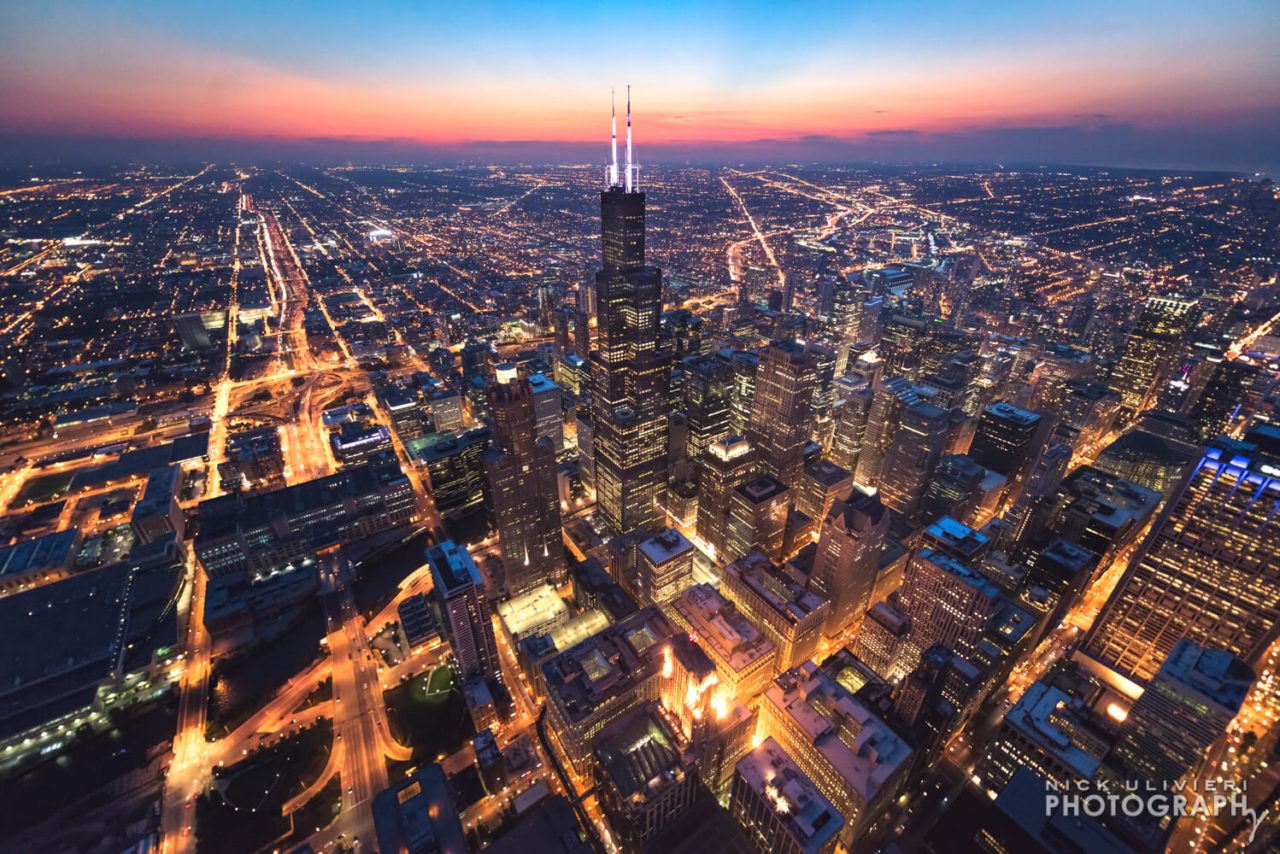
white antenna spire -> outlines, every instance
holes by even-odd
[[[613,90],[611,90],[611,161],[606,173],[607,187],[619,186],[618,168],[617,143],[616,124],[616,99]]]
[[[636,183],[633,164],[632,150],[631,114],[630,87],[628,83],[627,88],[627,114],[626,139],[625,184],[625,191],[629,193],[632,192]]]

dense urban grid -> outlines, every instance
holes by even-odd
[[[1280,845],[1280,286],[1280,193],[1259,177],[1074,168],[637,167],[628,110],[604,166],[272,166],[224,163],[11,175],[0,190],[0,779],[3,850],[218,852],[366,850],[424,852],[1242,851]],[[1047,808],[1070,790],[1204,793],[1211,804],[1179,814]]]

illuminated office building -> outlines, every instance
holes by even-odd
[[[484,582],[474,561],[465,548],[451,539],[427,549],[426,555],[431,568],[434,590],[444,631],[463,676],[497,677],[501,672],[488,599],[485,593]]]
[[[1058,407],[1050,410],[1059,416],[1059,421],[1055,428],[1055,436],[1074,450],[1091,449],[1111,432],[1121,404],[1120,395],[1100,382],[1089,380],[1078,380],[1067,384]]]
[[[873,394],[870,386],[865,384],[858,386],[851,383],[847,385],[843,377],[837,384],[838,399],[835,405],[832,434],[827,456],[832,463],[852,472],[857,471],[867,425]]]
[[[776,666],[778,670],[788,669],[816,655],[821,633],[828,616],[830,605],[827,599],[802,585],[760,553],[754,552],[728,565],[724,570],[721,591],[753,624],[761,629],[777,650]]]
[[[1110,738],[1093,724],[1081,701],[1046,680],[1033,683],[1005,716],[975,770],[975,775],[984,789],[998,793],[1007,785],[1019,768],[1029,768],[1046,780],[1061,787],[1094,779],[1111,744]]]
[[[1150,679],[1184,636],[1198,644],[1226,650],[1253,664],[1271,641],[1280,612],[1280,575],[1275,571],[1280,554],[1280,428],[1264,427],[1249,434],[1243,443],[1223,438],[1211,442],[1203,457],[1173,495],[1097,619],[1084,645],[1087,652],[1138,682]]]
[[[749,430],[754,402],[756,378],[761,359],[759,353],[752,351],[732,351],[729,359],[733,376],[733,384],[731,406],[731,431],[734,435],[747,436]]]
[[[1049,438],[1050,419],[1038,413],[1023,409],[1006,402],[997,402],[983,410],[968,455],[977,463],[1006,477],[1009,501],[1016,500],[1020,495],[1025,482]]]
[[[774,645],[758,627],[729,600],[709,584],[697,584],[687,589],[671,602],[666,611],[676,625],[693,636],[715,664],[720,683],[737,702],[753,705],[774,674],[777,651]]]
[[[547,724],[572,768],[580,777],[590,774],[592,743],[595,737],[607,724],[643,703],[662,700],[664,679],[673,679],[675,664],[671,643],[678,631],[658,608],[651,606],[635,613],[557,655],[541,666],[547,693]]]
[[[896,376],[874,384],[868,409],[864,435],[857,461],[855,481],[868,486],[879,487],[884,460],[889,450],[900,421],[902,409],[923,401],[916,388],[906,377]]]
[[[948,413],[937,406],[922,402],[905,407],[901,410],[897,426],[885,457],[880,479],[880,497],[885,505],[909,518],[915,518],[919,515],[922,499],[941,454],[950,423]]]
[[[645,264],[645,194],[637,188],[638,168],[632,163],[630,110],[628,105],[626,162],[620,175],[614,130],[613,155],[601,201],[603,267],[596,275],[598,343],[591,355],[594,384],[594,469],[599,517],[612,535],[640,528],[656,529],[662,516],[656,500],[665,485],[668,423],[667,396],[668,371],[665,354],[658,346],[662,296],[662,272]]]
[[[832,414],[836,397],[835,374],[837,355],[831,348],[818,344],[810,344],[808,348],[812,362],[811,433],[815,441],[825,445],[832,429]]]
[[[761,706],[761,730],[774,738],[805,775],[810,778],[847,821],[840,838],[846,847],[873,827],[899,792],[910,765],[912,748],[862,702],[840,685],[835,678],[809,660],[779,676],[766,691]]]
[[[485,487],[487,480],[484,459],[492,440],[491,431],[486,428],[477,428],[460,435],[447,432],[431,433],[405,444],[410,456],[421,463],[427,472],[432,498],[438,512],[447,520],[482,509],[486,500]]]
[[[1034,408],[1057,412],[1061,407],[1072,383],[1086,381],[1093,375],[1095,364],[1093,357],[1085,351],[1063,344],[1050,344],[1034,370],[1033,377],[1034,392],[1031,403]]]
[[[691,807],[701,791],[693,759],[680,735],[656,703],[646,703],[618,718],[605,727],[596,740],[594,775],[599,802],[625,850],[643,850],[643,846]]]
[[[693,545],[677,530],[669,528],[637,544],[635,584],[629,591],[640,605],[662,605],[673,599],[692,583]]]
[[[1093,466],[1080,466],[1064,479],[1053,492],[1039,501],[1028,522],[1037,544],[1058,537],[1089,549],[1105,561],[1136,538],[1153,514],[1161,497],[1159,493],[1124,480]]]
[[[730,796],[729,811],[748,834],[758,851],[776,854],[833,854],[844,819],[827,798],[773,738],[768,738],[737,763]]]
[[[930,548],[921,548],[909,560],[899,592],[899,605],[902,612],[910,621],[911,628],[901,665],[908,670],[914,667],[925,650],[936,644],[942,644],[962,656],[972,659],[978,645],[1003,603],[999,590],[982,575],[950,554]]]
[[[813,589],[832,603],[830,613],[824,632],[829,637],[836,637],[860,620],[869,605],[878,572],[889,522],[889,514],[875,493],[855,485],[844,498],[836,501],[823,519],[812,576]]]
[[[898,681],[906,673],[899,666],[900,651],[904,649],[911,622],[899,611],[887,602],[879,602],[868,610],[860,626],[854,651],[858,658],[884,679],[891,681]]]
[[[930,338],[930,331],[928,322],[922,319],[895,314],[884,323],[879,344],[879,354],[885,363],[887,372],[893,375],[903,375],[913,382],[920,377],[922,361]]]
[[[755,468],[755,454],[746,438],[735,436],[710,444],[703,456],[700,464],[699,493],[697,515],[697,536],[718,556],[724,555],[727,547],[731,500],[734,490],[751,479]]]
[[[1112,756],[1125,772],[1158,783],[1172,783],[1198,767],[1204,760],[1208,750],[1216,742],[1239,711],[1255,678],[1254,671],[1229,652],[1205,647],[1185,638],[1178,641],[1169,657],[1162,663],[1151,683],[1129,711]]]
[[[551,440],[557,457],[564,452],[564,433],[563,392],[560,386],[545,374],[535,373],[527,377],[532,393],[536,436],[540,438],[545,436]]]
[[[781,560],[790,501],[790,490],[776,479],[767,475],[762,475],[746,482],[732,491],[730,496],[728,530],[724,554],[725,559],[734,560],[754,551],[760,551],[774,560]]]
[[[1165,435],[1142,428],[1145,418],[1103,449],[1092,463],[1095,468],[1154,491],[1162,495],[1169,495],[1180,482],[1187,471],[1199,461],[1202,451],[1198,445],[1175,436]]]
[[[684,382],[684,405],[687,422],[687,458],[696,466],[710,444],[729,437],[733,389],[733,375],[730,363],[716,356],[699,356],[687,357],[683,362]]]
[[[795,494],[795,509],[820,522],[825,517],[835,501],[847,496],[853,486],[853,478],[851,472],[825,459],[818,459],[804,467]]]
[[[980,527],[994,515],[1005,490],[1006,478],[978,464],[967,455],[951,454],[941,458],[926,488],[921,504],[921,521],[931,522],[943,516],[950,516],[972,527]]]
[[[562,540],[560,507],[557,480],[556,449],[551,438],[537,433],[537,390],[529,379],[517,377],[506,382],[491,382],[488,389],[493,445],[485,459],[496,526],[506,572],[508,593],[514,596],[548,582],[559,585],[568,580]]]
[[[1140,315],[1128,335],[1120,357],[1111,374],[1109,386],[1121,396],[1121,421],[1128,421],[1152,405],[1161,386],[1169,377],[1177,364],[1185,337],[1198,318],[1196,300],[1158,296],[1147,300]]]
[[[804,448],[810,440],[812,425],[812,402],[815,379],[815,360],[812,353],[803,346],[791,341],[774,341],[762,352],[755,382],[754,402],[748,430],[758,451],[758,467],[790,488],[797,483],[803,463]]]
[[[1191,418],[1199,438],[1206,441],[1218,435],[1226,433],[1241,412],[1246,411],[1249,393],[1260,372],[1257,365],[1238,360],[1220,360],[1213,370],[1191,413]]]

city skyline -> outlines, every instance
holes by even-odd
[[[639,162],[1007,162],[1270,171],[1280,170],[1273,142],[1280,126],[1280,64],[1273,49],[1280,23],[1263,2],[1086,5],[1067,9],[1021,0],[978,12],[961,4],[821,5],[783,11],[764,4],[627,6],[562,3],[535,11],[512,5],[482,9],[394,4],[371,9],[328,4],[263,9],[244,3],[180,10],[146,2],[112,6],[90,1],[53,7],[11,3],[0,15],[7,45],[0,63],[0,108],[6,116],[0,158],[6,164],[172,158],[399,161],[599,162],[600,89],[633,84],[646,131],[637,140]]]
[[[0,803],[0,849],[64,854],[393,854],[937,854],[973,850],[1060,854],[1255,854],[1280,843],[1280,187],[1261,172],[1152,167],[1166,157],[1219,162],[1271,147],[1254,133],[1271,113],[1256,2],[1202,10],[1180,3],[1057,11],[1032,3],[777,8],[761,4],[446,8],[240,5],[183,10],[80,2],[3,11],[41,46],[4,53],[0,161],[26,146],[37,158],[0,167]],[[908,162],[927,150],[1002,152],[1017,128],[1030,134],[1031,164]],[[1049,165],[1051,158],[1121,158],[1123,137],[1147,168]],[[713,159],[747,151],[815,158],[746,164]],[[900,162],[855,162],[864,145]]]

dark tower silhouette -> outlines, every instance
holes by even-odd
[[[603,267],[596,275],[598,342],[591,359],[594,392],[596,489],[600,516],[608,530],[616,535],[637,528],[657,528],[661,515],[655,500],[665,483],[668,416],[665,404],[668,378],[666,359],[658,344],[662,297],[661,270],[644,264],[645,194],[637,189],[638,168],[632,162],[630,104],[628,91],[626,162],[621,176],[617,161],[616,116],[612,141],[612,160],[606,172],[606,188],[601,194]]]

